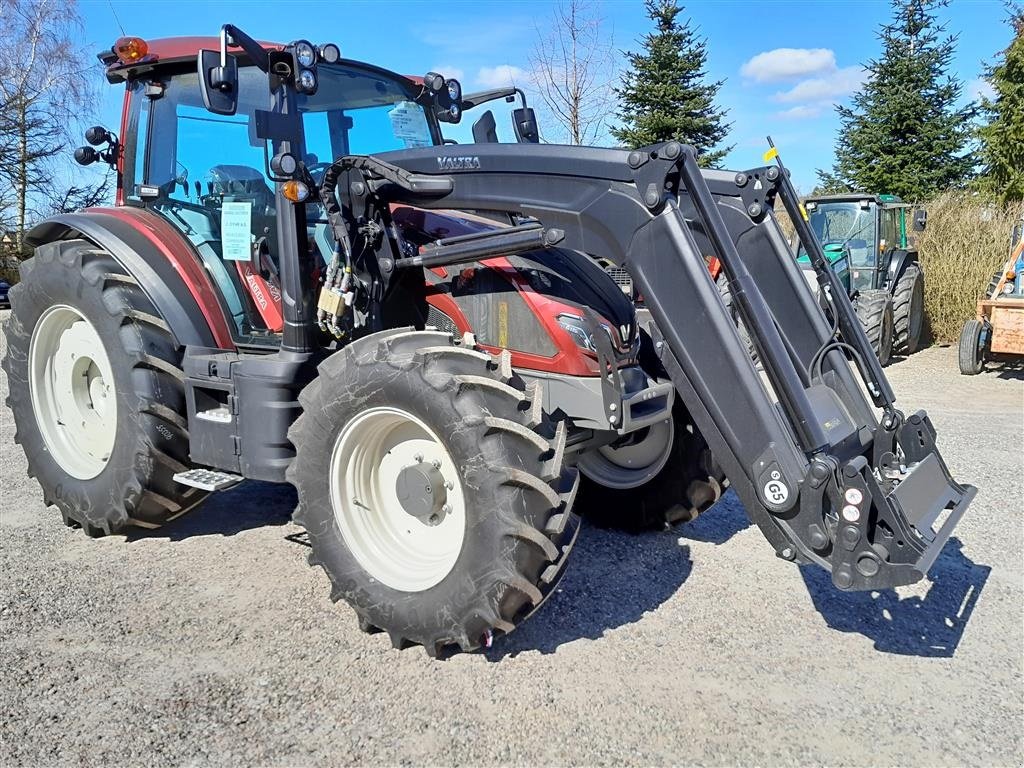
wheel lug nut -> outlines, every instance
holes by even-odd
[[[444,504],[441,509],[441,512],[447,515],[451,513],[452,509],[450,505],[448,504]]]
[[[437,468],[435,469],[440,469],[441,467],[441,461],[436,459],[431,462],[433,467]]]

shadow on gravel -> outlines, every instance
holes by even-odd
[[[1013,380],[1024,380],[1024,362],[1017,360],[1012,361],[994,362],[987,363],[984,372],[994,374],[998,379]]]
[[[954,537],[949,540],[931,571],[931,585],[924,597],[913,596],[902,598],[893,590],[881,592],[841,592],[832,585],[830,574],[817,566],[803,565],[800,570],[814,605],[830,627],[839,631],[859,633],[873,640],[875,649],[887,653],[928,657],[953,657],[991,570],[989,566],[975,563],[963,554],[961,541]]]
[[[572,554],[572,562],[556,591],[535,614],[511,634],[496,639],[493,647],[483,653],[489,661],[495,662],[523,651],[539,650],[542,654],[553,653],[563,644],[582,638],[598,639],[608,630],[638,621],[646,612],[654,610],[678,590],[691,573],[692,565],[688,547],[678,544],[680,530],[640,534],[631,534],[595,527],[585,521]]]
[[[171,541],[178,541],[194,537],[213,535],[230,536],[249,530],[270,526],[280,526],[288,523],[296,504],[295,489],[290,485],[247,481],[234,488],[213,494],[197,508],[156,530],[133,529],[127,538],[128,542],[145,539],[167,539]]]
[[[679,536],[686,539],[718,545],[724,544],[737,534],[750,527],[751,524],[744,508],[735,493],[730,490],[712,507],[692,522],[675,529]]]
[[[678,590],[689,576],[693,565],[685,539],[721,545],[751,524],[734,493],[730,492],[693,522],[666,531],[642,533],[628,533],[593,525],[585,520],[572,554],[572,561],[556,592],[537,612],[510,635],[498,638],[485,655],[492,662],[530,649],[553,654],[560,645],[582,638],[598,639],[608,630],[638,621],[646,612],[653,611]]]

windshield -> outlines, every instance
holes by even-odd
[[[808,204],[809,224],[822,245],[837,244],[845,246],[849,251],[852,267],[872,267],[875,255],[875,204],[863,208],[860,202],[828,202],[814,204],[813,208]],[[800,255],[804,252],[801,244]]]
[[[128,194],[163,217],[191,242],[218,289],[227,316],[233,321],[236,341],[247,344],[274,343],[284,324],[280,310],[278,217],[275,181],[267,174],[267,148],[256,130],[256,111],[272,108],[267,76],[252,65],[239,68],[238,103],[235,115],[215,115],[204,106],[195,70],[165,76],[155,96],[144,96],[142,81],[133,86],[133,112],[138,136],[126,189]],[[367,154],[439,143],[439,133],[431,115],[414,101],[421,88],[408,81],[375,69],[337,63],[318,67],[320,82],[317,94],[296,99],[307,140],[303,158],[316,179],[334,159],[349,154]],[[329,259],[333,248],[319,205],[307,204],[308,236],[323,258]],[[146,196],[139,185],[147,185]]]
[[[306,143],[305,163],[312,169],[342,156],[372,154],[394,150],[428,146],[438,143],[425,107],[414,102],[420,88],[402,80],[397,80],[381,72],[337,64],[318,67],[319,85],[315,95],[298,95],[298,107],[303,119]]]

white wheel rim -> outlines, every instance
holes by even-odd
[[[419,592],[437,585],[451,572],[461,552],[466,528],[465,499],[457,467],[436,433],[417,417],[401,409],[390,407],[377,407],[365,411],[348,423],[336,439],[330,462],[331,502],[336,522],[347,547],[368,575],[389,587],[403,592]],[[430,524],[406,511],[398,497],[396,484],[403,469],[424,463],[435,467],[444,481],[444,510],[438,514],[439,522]]]
[[[116,439],[117,407],[112,369],[103,344],[95,328],[78,310],[66,305],[55,305],[46,310],[36,323],[29,345],[29,388],[35,419],[46,446],[53,458],[67,474],[86,481],[100,474],[108,463]]]
[[[636,488],[654,478],[664,467],[670,457],[674,439],[674,419],[668,418],[651,426],[646,437],[639,443],[616,448],[608,445],[584,453],[578,460],[578,467],[587,477],[605,487],[616,489],[629,489]]]

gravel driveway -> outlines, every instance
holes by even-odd
[[[307,548],[289,518],[295,499],[290,488],[250,483],[216,496],[199,511],[156,533],[92,540],[63,526],[55,509],[46,510],[13,439],[11,413],[2,408],[0,559],[0,765],[572,764],[756,764],[1021,765],[1024,761],[1024,586],[1021,510],[1024,373],[1015,371],[960,377],[952,349],[934,348],[891,366],[891,377],[905,409],[927,407],[939,432],[941,448],[956,477],[980,486],[978,497],[933,570],[934,581],[880,594],[838,594],[824,572],[781,562],[747,519],[732,494],[696,522],[668,532],[633,537],[585,526],[561,589],[535,617],[488,652],[431,662],[420,649],[394,651],[384,635],[363,635],[348,607],[330,604],[326,576],[306,565]]]

